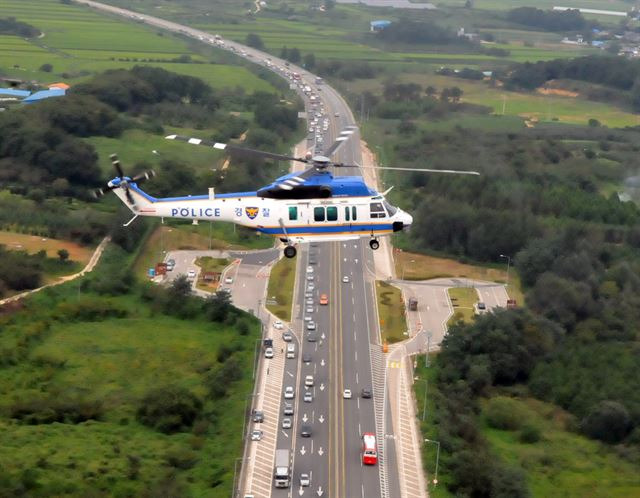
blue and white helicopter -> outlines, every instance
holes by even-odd
[[[409,229],[413,220],[411,215],[386,201],[385,196],[390,189],[382,194],[366,185],[361,176],[334,176],[328,168],[363,167],[334,162],[330,159],[355,131],[357,127],[349,127],[340,133],[335,142],[321,155],[308,154],[304,157],[293,157],[250,149],[233,144],[226,144],[208,140],[171,135],[165,138],[227,151],[231,154],[255,156],[279,160],[296,161],[310,165],[304,172],[286,174],[256,192],[215,193],[213,188],[209,188],[208,194],[183,197],[156,198],[143,191],[138,185],[154,176],[153,170],[131,177],[125,176],[116,155],[110,156],[118,176],[110,181],[106,188],[98,189],[95,194],[101,196],[112,190],[135,215],[125,226],[127,226],[139,216],[232,222],[278,238],[285,243],[284,255],[289,258],[296,257],[296,243],[323,241],[340,241],[367,238],[372,249],[379,249],[379,237]],[[384,167],[367,168],[440,173],[478,175],[476,171],[443,170]]]

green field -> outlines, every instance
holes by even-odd
[[[0,36],[0,67],[9,76],[26,80],[35,80],[47,83],[62,80],[71,84],[87,78],[90,74],[114,68],[130,68],[137,64],[152,64],[177,73],[199,77],[214,87],[218,88],[239,86],[250,92],[258,90],[273,91],[273,87],[244,68],[220,64],[220,58],[212,49],[201,46],[204,55],[196,54],[190,43],[171,34],[150,28],[133,21],[98,13],[84,7],[63,4],[54,0],[4,0],[1,13],[28,23],[43,31],[44,37],[27,40],[13,36]],[[173,63],[169,61],[188,54],[193,61],[206,62],[202,64]],[[53,71],[48,73],[38,70],[45,63],[53,64]]]
[[[448,326],[460,320],[467,322],[471,322],[475,315],[475,305],[478,301],[478,296],[477,292],[474,288],[468,287],[470,288],[451,288],[447,291],[452,304],[454,312],[448,322]]]
[[[557,407],[534,399],[514,399],[513,402],[521,415],[521,425],[533,425],[540,430],[541,439],[534,443],[525,443],[520,441],[520,431],[494,429],[483,423],[483,432],[495,453],[506,462],[523,469],[527,477],[527,482],[534,498],[554,496],[561,490],[562,496],[569,498],[590,497],[594,498],[638,496],[640,485],[640,475],[637,468],[631,461],[618,456],[613,448],[569,431],[567,427],[571,416]]]

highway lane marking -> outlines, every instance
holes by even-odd
[[[358,359],[357,350],[355,350],[354,353],[355,361],[359,360]],[[355,338],[355,333],[354,335],[354,340]],[[357,372],[356,375],[357,377]]]
[[[285,437],[289,438],[289,435],[283,430],[281,430],[281,431]]]
[[[286,372],[289,376],[293,378],[294,376],[291,372],[287,371]]]
[[[359,379],[358,372],[356,372],[356,384],[359,384]],[[356,354],[356,358],[357,360],[357,356]],[[359,402],[359,398],[357,398],[358,400]]]

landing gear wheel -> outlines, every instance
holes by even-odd
[[[369,243],[370,246],[372,250],[377,250],[379,247],[379,241],[375,239],[371,239]]]
[[[293,258],[296,256],[297,252],[296,248],[292,246],[286,246],[284,250],[284,253],[285,257],[289,258]]]

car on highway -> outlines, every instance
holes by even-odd
[[[334,115],[336,117],[340,117],[340,116],[339,112],[335,112]]]
[[[306,271],[306,273],[310,274],[314,272],[314,270],[312,266],[307,266]]]
[[[305,298],[310,298],[314,295],[313,294],[312,292],[305,292]]]
[[[310,342],[317,342],[317,334],[313,332],[309,332],[307,336],[307,341]]]
[[[282,321],[278,320],[274,322],[273,327],[276,329],[280,330],[284,328]]]
[[[477,312],[477,314],[480,314],[487,313],[487,308],[485,303],[483,302],[478,302],[476,306]]]
[[[286,386],[284,392],[284,398],[287,399],[293,399],[295,395],[294,392],[294,388],[290,386]]]
[[[190,279],[194,279],[196,276],[196,271],[193,269],[189,269],[188,272],[187,277]]]
[[[350,389],[344,389],[343,394],[343,398],[346,399],[351,399],[352,397],[352,393]]]
[[[307,353],[304,353],[302,357],[303,364],[304,363],[309,363],[312,361],[312,357],[311,354]]]
[[[304,316],[304,321],[307,322],[311,321],[312,320],[312,316],[308,315]]]
[[[168,259],[166,265],[167,263],[167,271],[171,271],[174,269],[176,262],[175,264],[175,259],[171,258],[172,259]]]
[[[309,474],[305,473],[301,473],[299,479],[299,483],[300,487],[306,487],[310,486],[310,479]]]
[[[349,276],[345,275],[344,277],[343,275],[342,282],[345,283],[349,283],[350,279],[349,280]]]
[[[305,387],[313,387],[314,385],[314,379],[313,375],[307,375],[305,378]]]
[[[317,264],[317,260],[313,259],[309,259],[309,264],[311,265],[315,265]]]
[[[231,277],[226,277],[225,279],[225,283],[228,284],[232,284],[233,282],[233,278]]]
[[[361,392],[361,397],[367,399],[373,398],[372,397],[372,392],[370,388],[363,388]]]
[[[328,305],[328,296],[325,294],[321,294],[319,301],[319,304],[322,305]]]
[[[260,410],[253,410],[252,419],[253,423],[260,423],[264,422],[264,412]]]
[[[251,440],[254,441],[259,441],[261,440],[263,435],[263,431],[259,430],[253,430],[251,433]]]
[[[282,333],[282,339],[286,342],[291,342],[293,339],[293,335],[290,330],[289,332],[288,330]]]
[[[300,436],[306,438],[311,437],[312,435],[312,427],[309,425],[302,425],[300,431]]]
[[[313,313],[314,311],[314,310],[313,306],[307,306],[306,309],[306,313]]]
[[[292,422],[290,418],[284,418],[282,421],[282,428],[285,429],[290,429],[292,426]]]
[[[304,393],[303,400],[303,401],[309,403],[313,401],[313,395],[312,391],[307,391]]]
[[[285,403],[284,406],[283,410],[283,414],[286,416],[292,416],[294,415],[294,411],[293,404],[289,403]]]
[[[272,347],[267,347],[265,350],[264,354],[265,358],[270,359],[274,357],[274,352]]]
[[[313,299],[311,298],[307,298],[306,300],[306,304],[309,305],[313,305],[314,303]]]
[[[306,278],[307,281],[313,281],[314,279],[314,275],[312,274],[308,274]]]
[[[307,330],[316,330],[316,323],[313,321],[308,321],[306,325]]]
[[[312,282],[311,282],[307,284],[307,291],[313,291],[315,288],[315,284]]]

